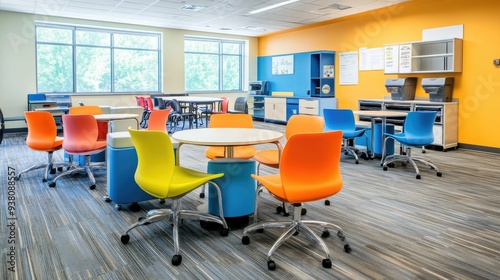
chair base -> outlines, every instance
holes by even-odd
[[[55,177],[51,183],[50,182],[49,187],[54,187],[56,186],[56,182],[62,177],[73,174],[84,170],[89,178],[91,184],[89,188],[92,190],[95,189],[96,185],[96,181],[94,177],[93,170],[95,170],[102,169],[107,170],[106,163],[102,162],[96,163],[91,163],[90,160],[90,155],[85,155],[85,166],[76,166],[59,175]]]
[[[195,211],[183,210],[180,209],[181,205],[180,197],[172,200],[172,209],[157,209],[148,211],[146,217],[139,218],[139,221],[128,227],[125,233],[121,237],[121,242],[126,245],[130,239],[129,232],[137,227],[154,223],[161,221],[165,221],[171,225],[173,229],[174,253],[172,260],[172,264],[176,266],[182,262],[182,256],[178,253],[180,253],[178,233],[178,229],[179,221],[187,219],[196,220],[220,224],[224,227],[219,231],[222,236],[228,236],[228,227],[224,219],[213,215]]]
[[[344,144],[343,142],[342,150],[345,156],[346,155],[350,155],[354,157],[356,165],[357,164],[359,164],[359,158],[358,154],[361,154],[361,158],[368,159],[370,158],[368,151],[363,151],[349,144],[350,140],[353,140],[351,139],[343,139]]]
[[[411,147],[406,147],[405,154],[401,155],[390,155],[385,158],[382,165],[384,171],[387,171],[389,166],[393,166],[395,162],[401,162],[405,165],[409,163],[414,167],[416,174],[416,179],[421,179],[420,172],[419,167],[418,169],[417,163],[427,166],[435,170],[438,177],[442,177],[442,173],[439,171],[438,167],[429,160],[421,157],[411,157]]]
[[[48,159],[47,163],[43,163],[32,166],[26,169],[21,171],[15,178],[15,180],[19,180],[22,174],[24,174],[31,171],[44,168],[45,170],[44,175],[44,179],[43,177],[42,182],[47,182],[49,174],[55,174],[56,170],[57,169],[55,168],[60,169],[64,167],[68,167],[68,168],[72,166],[72,162],[70,161],[69,163],[63,162],[53,162],[53,152],[48,152]]]
[[[331,268],[331,263],[329,250],[324,242],[309,226],[318,226],[322,227],[322,233],[321,237],[325,238],[331,235],[327,229],[330,228],[338,230],[337,236],[344,242],[344,250],[347,254],[351,251],[350,246],[345,241],[344,231],[339,226],[332,223],[310,220],[301,220],[302,204],[298,203],[293,205],[294,206],[293,213],[293,221],[264,221],[252,224],[244,229],[243,232],[242,243],[247,245],[251,242],[248,236],[248,232],[261,231],[267,228],[288,228],[276,241],[269,251],[267,255],[268,269],[274,270],[276,266],[272,258],[272,256],[276,250],[280,246],[288,239],[292,236],[299,234],[301,232],[305,232],[308,237],[315,241],[317,241],[323,250],[325,257],[322,262],[324,268]]]

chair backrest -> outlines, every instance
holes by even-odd
[[[312,201],[328,197],[340,191],[342,187],[342,179],[340,171],[340,162],[342,139],[342,131],[333,131],[331,132],[307,133],[299,133],[291,136],[284,147],[280,163],[280,174],[286,198],[289,202],[305,202]]]
[[[155,197],[164,198],[168,196],[169,188],[175,165],[175,161],[174,150],[169,136],[166,132],[151,130],[137,130],[129,129],[130,134],[137,153],[138,161],[137,168],[135,172],[135,180],[139,187],[147,193]]]
[[[433,128],[437,113],[438,112],[424,111],[413,111],[408,113],[404,123],[404,131],[406,140],[409,144],[418,146],[422,146],[432,144],[434,140]]]
[[[169,100],[168,104],[172,109],[172,111],[176,113],[181,114],[183,113],[183,109],[181,105],[178,100],[174,99],[170,99],[172,100]]]
[[[154,130],[167,131],[166,128],[167,123],[171,108],[167,108],[169,109],[154,110],[152,111],[148,121],[148,125],[147,129],[150,130]]]
[[[63,123],[63,132],[64,134],[63,149],[68,152],[81,153],[79,152],[93,151],[98,138],[98,129],[97,122],[93,115],[70,115],[62,115]]]
[[[158,105],[158,109],[165,109],[167,108],[166,103],[166,102],[163,98],[159,97],[155,97],[154,100],[155,98],[155,103],[159,104]]]
[[[69,108],[69,114],[74,115],[93,115],[102,114],[102,110],[99,106],[95,105],[86,105],[82,106],[73,106]]]
[[[248,97],[239,97],[235,100],[234,109],[236,111],[242,111],[240,112],[248,113],[247,98]]]
[[[143,96],[135,96],[137,103],[138,106],[143,107],[146,111],[147,107],[146,102]]]
[[[26,111],[24,113],[28,129],[28,134],[26,140],[26,144],[31,148],[37,150],[43,150],[52,148],[57,135],[57,129],[55,121],[53,116],[50,112],[38,111]]]
[[[221,106],[220,111],[213,112],[216,113],[222,114],[226,114],[228,113],[228,109],[229,99],[228,97],[221,97],[222,101],[221,99]]]
[[[146,101],[147,110],[150,111],[154,110],[155,108],[154,109],[154,104],[152,99],[149,95],[148,97],[144,97],[145,103]]]
[[[253,119],[251,115],[247,114],[215,114],[210,116],[209,128],[253,128]]]
[[[291,135],[298,133],[305,133],[322,132],[324,128],[325,121],[322,117],[318,116],[310,115],[292,115],[289,119],[286,126],[285,131],[285,136],[287,140]]]
[[[325,131],[332,131],[337,130],[348,131],[352,131],[356,129],[354,114],[352,110],[348,109],[336,109],[326,108],[323,110],[323,114],[325,121]]]

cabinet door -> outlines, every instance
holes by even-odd
[[[265,98],[265,117],[266,119],[282,121],[285,122],[286,120],[286,98]]]

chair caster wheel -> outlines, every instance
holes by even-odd
[[[297,236],[299,233],[299,232],[297,229],[293,234],[293,236]]]
[[[287,217],[291,214],[287,212],[287,213],[282,214],[286,217]]]
[[[359,164],[359,160],[357,160],[356,159],[355,164]]]
[[[324,204],[327,206],[331,205],[330,204],[330,201],[329,200],[325,200]]]
[[[141,208],[138,203],[132,203],[129,207],[130,211],[135,212],[137,212],[141,210]]]
[[[276,213],[279,214],[283,212],[283,207],[281,206],[277,206],[276,209]]]
[[[383,171],[387,171],[388,170],[387,166],[383,166]]]
[[[345,239],[345,237],[343,233],[344,232],[339,231],[337,233],[337,237],[342,241],[346,240]]]
[[[19,181],[21,176],[21,175],[14,177],[15,182],[16,181]]]
[[[53,188],[57,185],[56,184],[55,182],[51,182],[49,185],[49,187]]]
[[[56,169],[54,168],[52,168],[49,173],[51,174],[55,174],[56,173]]]
[[[229,229],[227,228],[221,228],[220,231],[220,235],[224,237],[227,237],[229,233]]]
[[[442,177],[442,173],[441,172],[437,172],[437,176],[440,177]]]
[[[274,270],[276,269],[276,265],[274,261],[272,260],[268,260],[268,269],[270,270]]]
[[[110,196],[104,196],[104,201],[108,203],[110,203],[112,200],[108,197]]]
[[[201,198],[205,198],[205,193],[200,193],[199,196]]]
[[[345,246],[344,244],[344,252],[349,253],[351,253],[352,249],[351,248],[347,243]]]
[[[332,267],[332,263],[330,259],[323,259],[322,264],[324,268],[330,268]]]
[[[58,166],[57,171],[62,172],[63,171],[63,167],[59,167]]]
[[[242,244],[246,245],[250,244],[250,240],[248,236],[243,236],[242,239]]]
[[[307,213],[307,209],[303,208],[301,210],[301,215],[306,215]]]
[[[174,255],[171,261],[172,265],[177,266],[181,264],[182,260],[182,256],[180,255]]]
[[[122,243],[123,244],[127,244],[129,242],[130,238],[131,237],[127,234],[123,235],[122,235],[120,239]]]
[[[117,204],[114,206],[117,211],[121,211],[122,209],[121,205],[119,204]]]
[[[43,178],[45,179],[42,179],[43,184],[44,183],[47,182],[47,179]]]
[[[93,186],[92,184],[89,188],[90,190],[94,190],[96,187],[95,183]]]
[[[416,179],[421,179],[421,178],[420,174],[417,174],[416,177]]]
[[[159,203],[161,204],[165,204],[165,199],[160,199]]]
[[[323,238],[327,238],[331,235],[330,234],[328,230],[324,230],[322,233],[321,237]]]

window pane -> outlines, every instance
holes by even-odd
[[[219,62],[218,55],[198,54],[185,54],[185,91],[198,91],[215,90],[219,90]]]
[[[96,32],[77,30],[76,33],[76,44],[84,45],[105,46],[110,46],[110,34],[108,33]]]
[[[239,56],[223,56],[223,86],[222,90],[240,90],[240,62]]]
[[[241,44],[235,43],[223,43],[223,53],[226,54],[240,54],[241,52]]]
[[[154,51],[126,50],[122,50],[116,49],[114,52],[114,74],[115,92],[122,92],[145,91],[159,91],[158,58],[158,52]]]
[[[36,30],[36,38],[37,42],[44,42],[59,43],[72,44],[72,30],[70,29],[53,28],[41,27],[37,27]]]
[[[159,37],[153,36],[145,36],[125,34],[114,34],[114,47],[126,48],[147,49],[155,49],[155,50],[159,48]]]
[[[76,78],[77,92],[111,92],[111,54],[109,48],[83,47],[76,47]]]
[[[202,41],[190,40],[185,40],[185,52],[189,52],[210,53],[219,53],[219,42]]]
[[[38,92],[73,92],[73,67],[72,48],[71,46],[51,45],[37,44],[37,88]]]

